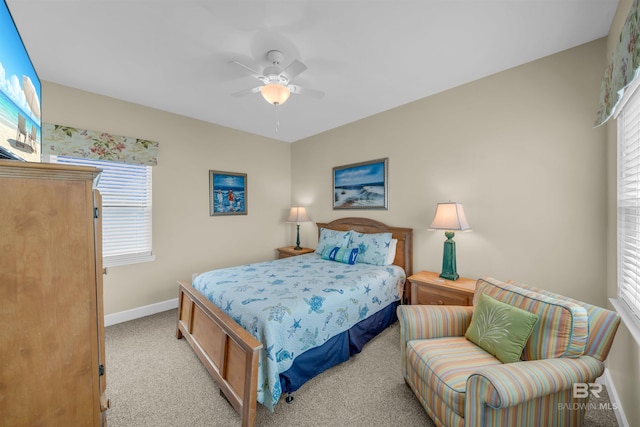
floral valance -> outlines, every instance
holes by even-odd
[[[157,153],[159,144],[157,142],[129,137],[113,135],[109,133],[85,130],[66,126],[43,123],[42,128],[42,150],[43,154],[61,155],[79,158],[111,161],[130,164],[153,166],[157,165]]]
[[[613,52],[611,60],[606,70],[601,86],[600,102],[595,123],[595,127],[603,124],[611,117],[627,86],[636,78],[639,73],[640,65],[640,0],[634,0],[621,32],[618,44]]]

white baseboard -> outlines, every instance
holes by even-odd
[[[629,427],[629,424],[624,413],[620,400],[619,396],[615,387],[612,380],[609,370],[606,368],[602,376],[598,378],[596,382],[605,384],[611,402],[617,421],[619,427]]]
[[[105,315],[104,322],[105,327],[135,319],[170,310],[178,307],[178,298],[173,299],[132,309],[116,313]]]

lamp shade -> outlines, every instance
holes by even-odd
[[[461,203],[448,202],[446,203],[438,203],[434,217],[429,229],[430,230],[452,230],[450,231],[459,230],[461,231],[472,230],[468,223]]]
[[[290,90],[285,86],[281,84],[275,83],[270,83],[261,87],[260,91],[264,99],[268,102],[274,105],[280,105],[287,101],[290,95]]]
[[[299,224],[301,222],[306,222],[310,221],[310,220],[307,215],[305,207],[292,207],[290,211],[289,218],[288,216],[287,222],[291,222]]]

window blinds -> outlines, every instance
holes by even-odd
[[[92,166],[103,170],[97,187],[102,196],[103,262],[105,267],[135,263],[153,260],[152,251],[152,166],[126,164],[107,161],[81,159],[62,156],[51,156],[51,162],[79,165]]]
[[[636,321],[640,322],[640,91],[635,90],[624,104],[618,117],[618,243],[618,297],[628,308],[635,317]]]

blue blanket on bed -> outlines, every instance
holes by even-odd
[[[272,411],[282,392],[279,375],[291,366],[295,357],[308,350],[319,346],[335,335],[344,331],[400,298],[406,275],[400,267],[363,264],[350,265],[321,259],[319,255],[314,253],[295,257],[210,271],[200,275],[193,281],[193,286],[249,332],[264,345],[259,362],[258,385],[258,401]]]

